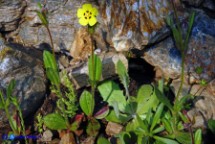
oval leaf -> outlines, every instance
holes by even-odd
[[[84,91],[81,96],[80,99],[80,104],[81,108],[83,111],[87,116],[91,116],[93,114],[95,103],[92,95],[88,91]]]
[[[44,117],[44,124],[50,129],[55,130],[59,130],[66,129],[67,127],[66,122],[63,117],[59,114],[55,113],[51,113],[53,114],[49,114],[45,116]]]

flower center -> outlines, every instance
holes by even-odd
[[[84,12],[84,17],[87,21],[87,19],[91,19],[92,15],[92,12],[91,12],[87,10],[88,11]]]

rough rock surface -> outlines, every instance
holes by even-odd
[[[13,95],[18,97],[18,101],[19,100],[21,104],[20,105],[23,112],[24,117],[28,116],[37,109],[40,105],[45,96],[46,90],[46,80],[41,59],[38,58],[42,56],[43,55],[39,56],[34,50],[26,48],[18,44],[4,44],[4,43],[1,38],[0,55],[0,89],[4,91],[6,87],[12,79],[15,79],[16,83],[16,87],[15,87]],[[0,111],[0,127],[2,126],[7,119],[2,111]],[[11,113],[13,112],[12,110]]]
[[[155,2],[149,0],[131,1],[110,1],[98,1],[98,3],[93,2],[94,6],[99,8],[100,11],[98,16],[99,26],[96,31],[95,38],[96,41],[100,47],[106,48],[107,44],[119,51],[126,51],[133,47],[137,48],[142,49],[144,44],[145,45],[156,42],[166,36],[167,30],[165,26],[165,17],[172,12],[172,8],[170,2],[167,0],[159,0]],[[59,51],[63,49],[70,50],[74,48],[73,45],[74,38],[78,31],[80,27],[76,16],[76,12],[79,7],[85,2],[84,0],[76,2],[77,1],[68,1],[65,3],[61,0],[53,1],[47,0],[46,6],[49,12],[48,16],[50,29],[53,36],[55,50]],[[33,45],[41,48],[41,44],[50,42],[46,29],[43,27],[41,27],[41,23],[34,10],[39,10],[35,0],[29,3],[23,16],[23,21],[21,25],[19,30],[17,30],[16,35],[13,35],[14,39],[27,45]]]
[[[21,19],[21,17],[23,13],[26,6],[26,2],[23,0],[1,0],[0,3],[0,31],[11,31],[15,30],[18,26],[18,24]]]

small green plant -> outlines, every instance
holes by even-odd
[[[96,17],[98,14],[98,10],[95,8],[90,4],[84,4],[77,12],[77,16],[79,19],[79,23],[84,26],[87,26],[91,39],[92,43],[91,49],[91,53],[90,57],[88,61],[88,70],[89,80],[91,87],[91,93],[85,90],[83,92],[80,97],[80,106],[83,112],[87,115],[88,121],[86,131],[89,136],[93,136],[93,137],[97,136],[98,133],[101,126],[100,125],[96,118],[103,118],[107,112],[109,110],[104,109],[102,110],[94,116],[93,115],[94,110],[95,106],[95,92],[97,85],[97,84],[101,77],[102,67],[102,63],[100,59],[97,55],[94,54],[94,46],[92,36],[94,32],[96,25],[97,21]]]
[[[17,136],[21,135],[25,136],[25,127],[22,112],[20,107],[19,104],[17,97],[13,96],[12,95],[13,90],[15,86],[15,80],[12,80],[9,84],[7,88],[6,89],[6,99],[5,99],[2,91],[0,91],[0,109],[3,109],[5,112],[6,116],[9,121],[10,127],[12,130],[12,135]],[[10,110],[10,107],[11,105],[15,106],[15,111],[14,109],[12,113]],[[27,141],[25,138],[25,142],[27,143]],[[15,114],[13,113],[14,111],[15,113]]]
[[[98,89],[104,101],[106,101],[112,109],[106,117],[106,120],[118,123],[125,124],[125,130],[116,136],[120,139],[121,143],[125,144],[128,143],[127,138],[135,140],[135,136],[137,141],[132,141],[140,144],[144,143],[149,144],[156,144],[160,143],[171,144],[188,144],[192,143],[194,144],[201,143],[201,129],[197,130],[193,136],[191,126],[192,122],[190,118],[182,111],[189,106],[188,99],[192,99],[191,95],[184,96],[184,97],[172,105],[168,98],[166,97],[165,92],[165,86],[163,80],[159,80],[158,86],[152,85],[147,84],[140,87],[136,97],[130,96],[128,90],[127,93],[125,87],[125,93],[127,96],[127,98],[117,84],[111,81],[108,81],[98,86]],[[129,77],[125,67],[121,61],[119,61],[116,66],[117,71],[120,80],[123,85],[128,88],[129,82]]]
[[[38,5],[41,10],[42,11],[36,11],[38,16],[47,30],[50,38],[52,49],[52,54],[48,51],[44,51],[43,54],[43,59],[47,77],[49,80],[51,84],[50,88],[52,93],[56,95],[58,97],[57,104],[57,108],[55,112],[49,114],[42,117],[38,115],[38,121],[37,125],[39,133],[43,132],[42,131],[42,126],[43,124],[49,128],[49,129],[56,130],[63,130],[74,131],[78,128],[80,119],[76,119],[72,120],[76,115],[76,111],[78,110],[77,99],[73,85],[69,79],[68,75],[67,75],[66,71],[59,72],[57,62],[55,57],[54,48],[52,37],[49,27],[49,24],[47,18],[47,14],[46,12],[40,3],[38,3]],[[63,89],[64,91],[61,90]]]

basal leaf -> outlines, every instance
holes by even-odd
[[[121,114],[121,112],[117,118],[117,116],[114,110],[111,110],[109,114],[110,115],[108,115],[104,118],[108,121],[114,122],[117,123],[124,123],[126,122],[131,118],[129,117],[125,114]]]
[[[165,127],[165,128],[169,134],[172,134],[173,130],[171,126],[171,122],[165,118],[164,119],[163,117],[162,122]]]
[[[136,102],[138,103],[137,107],[137,114],[141,115],[148,112],[150,110],[148,109],[152,109],[155,110],[157,107],[159,103],[159,101],[155,94],[155,92],[152,92],[152,96],[151,94],[150,98],[148,94],[148,96],[146,95],[147,98],[141,100],[141,98],[137,98],[140,100]],[[146,88],[149,86],[144,87]],[[151,89],[150,86],[149,88]]]
[[[163,103],[160,103],[153,118],[152,124],[150,128],[150,131],[152,131],[160,119],[160,117],[163,111],[164,105]]]
[[[89,116],[92,116],[94,110],[95,102],[93,97],[91,93],[85,90],[82,94],[80,98],[80,106],[84,113]]]
[[[150,97],[153,93],[153,86],[149,84],[144,84],[146,85],[142,85],[139,89],[137,95],[137,102],[141,102],[139,103],[144,102],[145,102],[149,100]]]
[[[158,136],[154,135],[156,136],[153,136],[153,138],[166,144],[180,144],[176,141],[168,138]]]
[[[176,132],[176,140],[183,144],[192,144],[191,136],[190,133],[184,132]]]
[[[105,82],[98,86],[98,89],[104,101],[108,102],[108,104],[112,107],[115,101],[118,105],[118,107],[120,111],[124,111],[125,109],[126,103],[126,99],[124,95],[123,96],[123,91],[120,90],[119,86],[115,83],[111,81],[106,81],[108,82]]]
[[[66,129],[67,127],[66,122],[63,117],[59,114],[55,113],[51,113],[53,114],[49,114],[45,116],[44,117],[44,124],[50,129],[55,130],[59,130]]]

